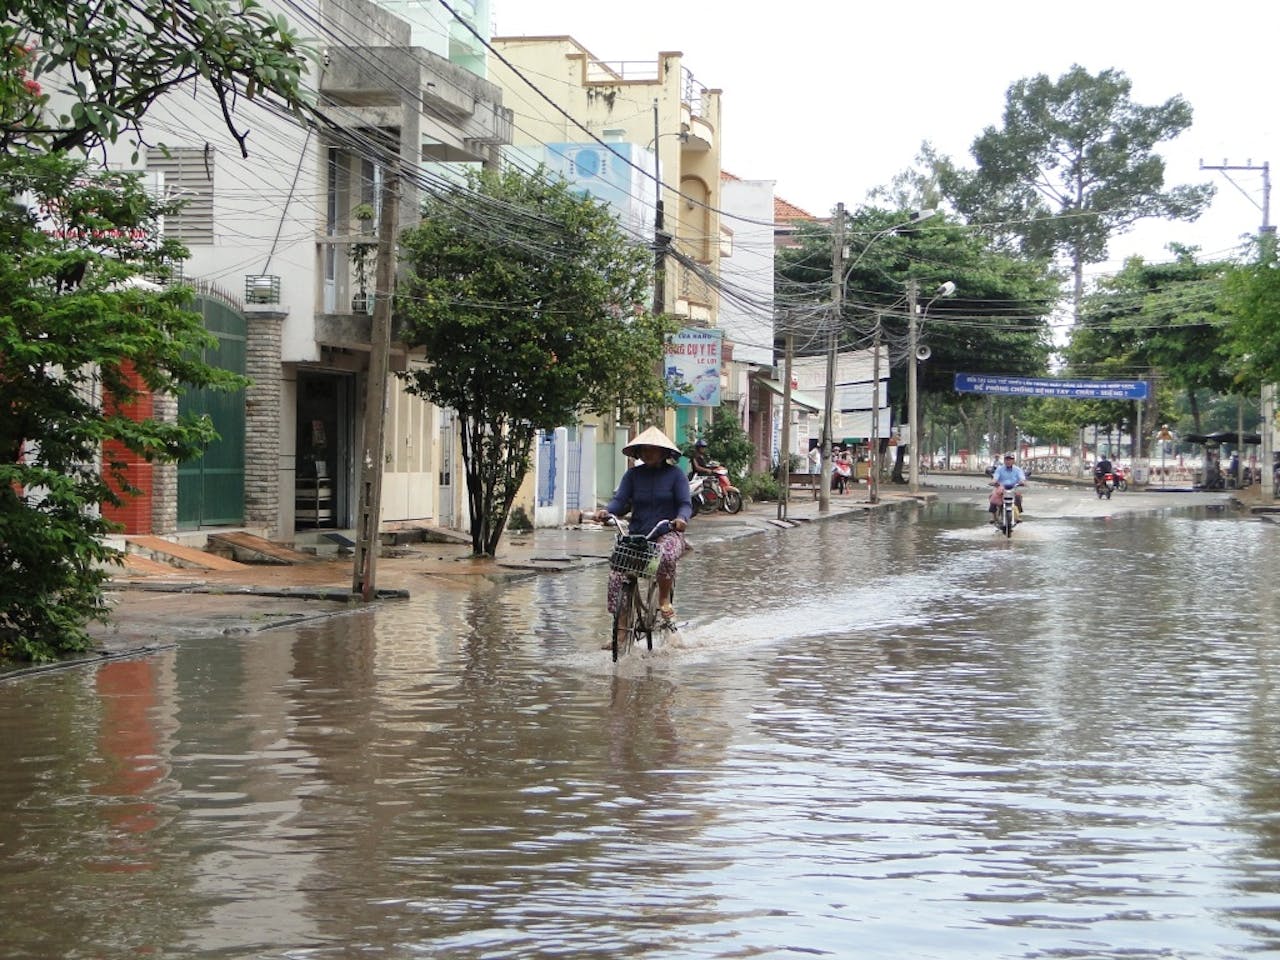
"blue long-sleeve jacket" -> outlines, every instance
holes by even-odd
[[[687,522],[693,514],[689,482],[683,471],[676,466],[665,462],[657,467],[650,467],[642,464],[629,468],[624,474],[616,491],[606,507],[610,513],[620,516],[630,513],[630,530],[637,534],[648,534],[656,524],[664,520],[682,519]]]

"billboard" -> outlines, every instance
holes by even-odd
[[[721,349],[724,331],[698,328],[684,328],[667,340],[663,369],[670,399],[676,406],[720,406]]]

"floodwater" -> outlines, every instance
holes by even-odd
[[[15,958],[693,958],[826,956],[868,958],[1225,958],[1280,955],[1280,646],[1274,578],[1280,559],[1280,525],[1207,514],[1164,514],[1091,520],[1033,518],[1004,542],[970,505],[942,505],[911,515],[846,518],[699,548],[683,565],[677,607],[688,622],[677,642],[614,667],[599,646],[606,633],[601,569],[506,584],[446,582],[408,602],[336,619],[0,684],[0,955]]]

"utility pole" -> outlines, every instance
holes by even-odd
[[[653,311],[656,316],[665,313],[665,268],[666,250],[671,238],[665,231],[664,218],[664,203],[662,193],[663,188],[659,155],[659,100],[655,97],[653,104],[655,173],[655,226],[654,233],[655,271]]]
[[[780,463],[780,494],[777,511],[777,519],[782,520],[788,519],[790,475],[791,417],[791,393],[792,365],[794,346],[794,336],[789,331],[785,336],[785,348],[783,392],[781,442],[779,459]]]
[[[819,513],[829,512],[832,465],[832,446],[833,412],[835,393],[836,362],[843,308],[843,258],[844,236],[844,206],[842,202],[837,204],[833,234],[832,269],[832,297],[833,301],[831,327],[828,336],[823,432],[822,442],[819,505]]]
[[[872,415],[868,456],[868,502],[872,504],[878,503],[879,444],[880,374],[880,350],[881,316],[877,311],[873,339],[872,380]]]
[[[917,312],[918,290],[917,280],[912,279],[907,282],[907,306],[909,322],[908,353],[908,402],[909,492],[914,495],[919,491],[919,453],[920,445],[917,436],[918,425],[917,400],[918,393],[917,350],[918,323]]]
[[[380,546],[378,537],[384,464],[386,398],[388,385],[395,242],[399,220],[399,174],[389,167],[383,181],[375,278],[375,300],[371,326],[369,370],[366,389],[362,455],[359,467],[356,543],[354,559],[352,592],[366,602],[372,600],[376,592],[376,561]]]
[[[1277,494],[1272,464],[1273,458],[1273,435],[1277,388],[1275,384],[1262,384],[1260,406],[1261,419],[1260,430],[1261,445],[1259,469],[1261,473],[1261,494],[1266,499],[1275,499]],[[1233,165],[1225,162],[1221,165],[1207,165],[1201,160],[1199,169],[1221,171],[1231,183],[1241,189],[1230,176],[1231,171],[1261,172],[1263,183],[1263,199],[1260,205],[1250,199],[1261,211],[1262,221],[1259,231],[1261,247],[1274,242],[1275,226],[1270,223],[1269,214],[1271,187],[1269,173],[1269,162],[1265,161],[1259,166],[1253,165],[1251,159],[1242,165]],[[1241,458],[1241,471],[1243,471],[1243,458]],[[1241,442],[1243,437],[1241,433],[1238,438]]]

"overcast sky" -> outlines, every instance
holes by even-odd
[[[1280,177],[1280,81],[1275,58],[1280,39],[1280,2],[1269,0],[1190,5],[1132,0],[1049,2],[1045,0],[893,3],[835,0],[766,4],[750,0],[650,0],[635,4],[549,0],[493,0],[494,36],[569,34],[601,60],[654,60],[659,50],[678,50],[700,85],[723,90],[723,168],[743,178],[775,180],[777,195],[821,217],[840,201],[852,208],[914,161],[922,140],[970,167],[969,145],[986,125],[999,125],[1007,88],[1016,80],[1043,72],[1055,80],[1076,62],[1093,72],[1116,67],[1133,81],[1132,99],[1150,105],[1181,94],[1195,110],[1193,128],[1163,148],[1168,184],[1212,181],[1219,189],[1211,210],[1194,225],[1149,225],[1112,241],[1110,261],[1090,272],[1116,270],[1124,257],[1137,252],[1149,260],[1168,259],[1163,247],[1170,239],[1199,246],[1206,255],[1228,255],[1262,223],[1262,172],[1232,173],[1239,189],[1217,172],[1199,170],[1201,165],[1269,163],[1273,181]],[[1280,191],[1275,192],[1270,222],[1280,219]]]

